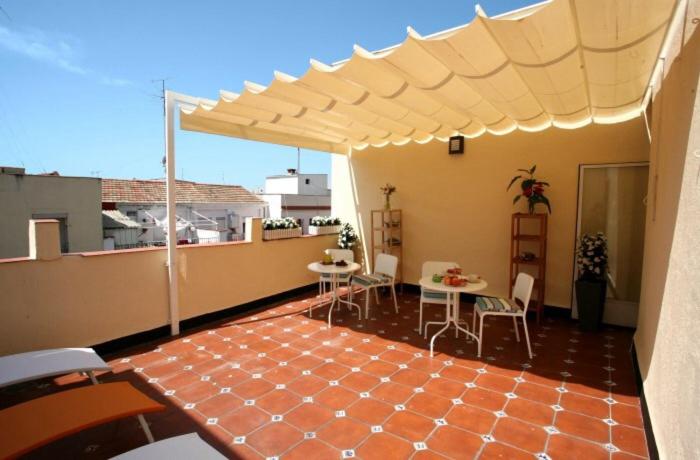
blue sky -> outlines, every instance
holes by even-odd
[[[0,0],[0,6],[10,17],[0,13],[0,165],[25,166],[30,173],[58,170],[61,174],[123,178],[153,178],[162,176],[163,124],[159,85],[153,79],[168,78],[166,85],[175,91],[215,99],[220,88],[240,93],[244,79],[267,86],[275,69],[299,77],[307,69],[309,57],[328,63],[349,57],[355,42],[367,49],[378,49],[403,41],[408,24],[424,35],[468,22],[474,17],[474,1],[355,0],[238,2],[234,1],[192,1]],[[206,182],[261,186],[266,175],[277,174],[296,165],[296,149],[223,137],[177,131],[177,178]],[[330,172],[329,154],[302,150],[302,170],[306,172]],[[479,2],[490,16],[534,2],[518,0],[486,0]]]

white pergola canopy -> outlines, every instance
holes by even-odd
[[[648,101],[647,92],[676,6],[677,0],[552,0],[489,19],[479,6],[474,20],[466,25],[424,37],[409,27],[407,39],[399,45],[372,53],[355,45],[352,57],[329,66],[312,59],[309,70],[299,79],[277,71],[268,87],[246,81],[240,94],[221,90],[218,101],[196,98],[181,104],[180,122],[183,129],[337,153],[389,144],[424,143],[436,139],[444,141],[455,134],[473,138],[487,132],[501,136],[514,130],[539,131],[552,126],[571,129],[594,123],[616,123],[639,116]]]
[[[269,87],[247,82],[241,94],[221,90],[217,101],[165,91],[167,206],[168,228],[175,228],[175,110],[179,105],[181,129],[338,153],[391,144],[425,143],[435,139],[444,141],[457,133],[472,138],[488,132],[501,136],[517,129],[536,132],[552,126],[572,129],[592,123],[618,123],[640,115],[648,103],[651,85],[657,75],[666,38],[680,0],[551,0],[489,19],[478,6],[476,18],[469,24],[424,37],[409,28],[407,38],[402,44],[371,53],[356,45],[352,57],[329,66],[312,59],[310,68],[300,79],[276,71]],[[176,232],[168,232],[169,311],[172,335],[179,333],[178,266]]]

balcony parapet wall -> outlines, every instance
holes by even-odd
[[[168,325],[168,283],[165,248],[150,248],[60,254],[60,235],[57,221],[34,221],[30,226],[36,246],[30,257],[0,260],[0,355],[46,348],[89,346]],[[324,249],[336,247],[337,235],[310,236],[263,242],[261,218],[253,218],[246,221],[246,241],[178,246],[178,264],[180,311],[182,320],[240,305],[317,282],[319,278],[305,268],[309,263],[320,259]]]

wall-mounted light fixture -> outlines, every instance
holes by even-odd
[[[464,154],[464,136],[453,136],[449,138],[449,154]]]

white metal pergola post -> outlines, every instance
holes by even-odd
[[[179,307],[178,286],[177,253],[176,211],[175,152],[175,139],[174,126],[176,99],[176,93],[166,90],[165,95],[165,139],[166,161],[166,199],[167,221],[167,260],[169,287],[169,317],[171,329],[171,335],[179,335]]]
[[[175,176],[176,172],[175,153],[175,129],[176,109],[181,106],[188,107],[192,109],[200,103],[200,99],[165,89],[165,131],[166,167],[166,188],[167,234],[167,260],[169,287],[169,317],[172,336],[180,333],[179,321],[178,267],[177,250],[176,205],[176,183]]]

